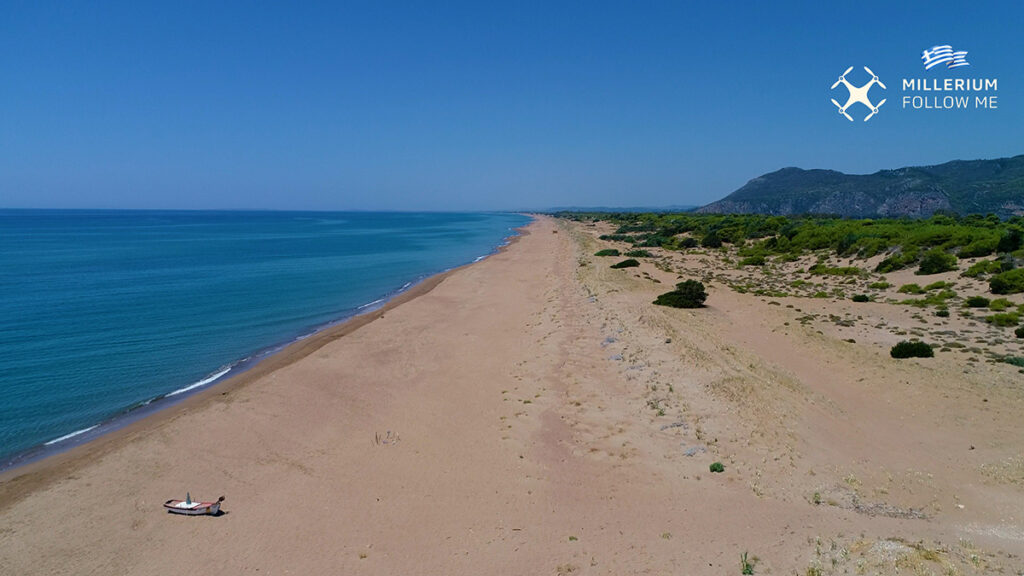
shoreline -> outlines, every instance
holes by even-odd
[[[294,346],[252,372],[125,430],[0,487],[0,571],[20,574],[107,573],[162,576],[180,568],[166,560],[188,549],[190,562],[224,573],[497,574],[514,564],[527,574],[720,573],[748,555],[759,573],[893,573],[898,567],[921,573],[983,574],[1021,571],[1019,451],[1024,435],[1016,424],[1024,402],[1013,367],[972,363],[955,352],[920,361],[894,360],[867,335],[876,329],[872,308],[809,297],[777,304],[727,288],[736,271],[723,265],[728,254],[656,252],[636,270],[611,269],[614,259],[598,257],[608,225],[589,226],[539,216],[509,251],[436,277],[387,307]],[[681,276],[701,278],[710,285],[707,307],[699,311],[656,307],[650,302]],[[227,496],[224,516],[191,519],[164,511],[164,501],[190,493],[201,500]],[[864,314],[857,326],[835,326],[831,315]],[[903,329],[918,325],[910,312],[888,317]],[[852,344],[842,330],[859,330]]]
[[[11,455],[0,469],[0,511],[37,489],[42,489],[58,477],[75,468],[130,441],[131,436],[160,425],[219,396],[225,396],[260,378],[303,359],[324,346],[349,334],[383,316],[387,312],[431,291],[452,274],[503,252],[524,236],[530,234],[529,228],[537,222],[536,215],[524,214],[532,219],[526,225],[514,228],[495,248],[469,262],[410,282],[391,294],[355,308],[355,313],[324,324],[290,341],[273,344],[213,372],[199,381],[204,383],[198,386],[194,383],[154,398],[140,405],[128,408],[109,419]],[[77,440],[67,444],[63,440]]]

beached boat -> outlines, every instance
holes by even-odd
[[[191,500],[190,493],[187,493],[186,500],[169,500],[165,502],[164,506],[169,512],[178,514],[191,515],[215,515],[219,513],[221,504],[226,497],[222,496],[215,502],[195,502]]]

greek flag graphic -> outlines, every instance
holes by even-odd
[[[966,60],[967,51],[954,51],[951,45],[937,45],[929,49],[922,51],[922,58],[926,71],[939,64],[946,64],[947,68],[954,68],[971,65]]]

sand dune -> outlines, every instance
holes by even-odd
[[[758,574],[909,573],[1011,573],[1024,569],[1024,430],[1018,424],[1024,400],[1014,366],[968,366],[959,355],[896,362],[877,342],[853,343],[797,319],[805,312],[790,308],[713,283],[705,310],[673,310],[650,304],[695,263],[665,259],[631,270],[609,270],[607,259],[595,258],[598,229],[540,217],[521,239],[501,254],[446,275],[395,306],[279,356],[256,371],[120,433],[51,460],[6,474],[0,485],[0,574],[176,574],[182,572],[244,574],[739,574],[744,551]],[[191,518],[166,515],[159,506],[187,490],[201,499],[226,495],[225,516]],[[715,460],[726,465],[723,473],[708,472]]]

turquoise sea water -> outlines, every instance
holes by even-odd
[[[0,210],[0,469],[70,444],[82,442],[126,419],[184,395],[180,391],[237,372],[259,358],[323,326],[374,306],[426,276],[473,261],[493,251],[529,218],[510,214],[96,211]]]

